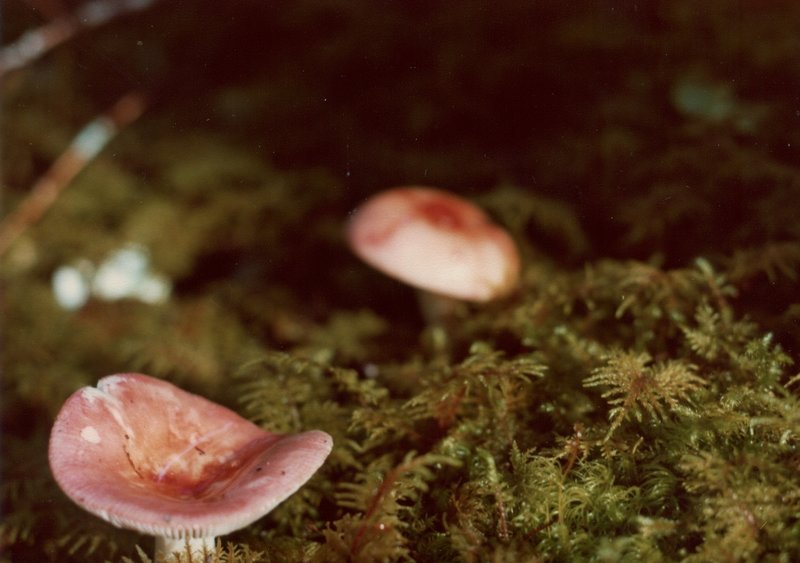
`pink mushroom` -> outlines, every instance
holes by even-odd
[[[520,261],[516,246],[506,231],[494,224],[480,208],[461,198],[438,189],[423,187],[399,187],[382,192],[369,199],[354,212],[349,223],[347,234],[350,247],[364,261],[386,274],[418,288],[441,296],[475,302],[484,302],[504,296],[513,290],[518,282]]]
[[[251,524],[299,489],[323,463],[333,447],[330,435],[317,430],[291,436],[267,432],[222,406],[182,390],[169,383],[142,374],[121,374],[102,378],[96,386],[79,389],[66,401],[57,417],[50,437],[49,459],[54,478],[67,495],[82,508],[116,526],[156,536],[157,556],[183,550],[187,542],[192,552],[214,549],[214,538]]]

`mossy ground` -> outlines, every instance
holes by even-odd
[[[341,1],[276,3],[166,0],[78,36],[2,81],[4,214],[10,213],[82,126],[131,89],[147,92],[148,109],[67,187],[47,214],[28,228],[2,259],[2,510],[0,562],[144,560],[151,540],[113,527],[79,510],[57,489],[47,467],[46,444],[54,415],[70,392],[113,372],[138,371],[164,378],[234,409],[272,431],[325,430],[334,436],[335,451],[312,481],[270,515],[227,539],[218,556],[222,561],[800,561],[800,285],[800,65],[800,8],[794,2],[656,1],[630,4],[594,2],[399,2]],[[525,263],[519,291],[499,303],[463,307],[443,326],[427,326],[417,310],[415,293],[360,263],[346,248],[342,229],[349,210],[378,190],[408,183],[450,188],[480,204],[515,236]],[[132,242],[148,248],[153,268],[173,283],[172,297],[163,304],[93,299],[77,311],[63,310],[52,297],[51,276],[58,267],[84,258],[96,263]],[[31,2],[4,5],[6,42],[42,23]]]

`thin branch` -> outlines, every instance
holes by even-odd
[[[0,258],[4,255],[13,243],[27,228],[36,223],[52,205],[77,174],[96,156],[117,133],[139,117],[145,108],[145,96],[139,92],[132,92],[121,98],[109,110],[86,125],[73,140],[65,152],[61,154],[46,173],[35,184],[26,198],[20,204],[0,225]]]
[[[23,67],[52,49],[71,38],[82,30],[100,26],[119,16],[130,12],[143,10],[153,4],[157,0],[97,0],[86,3],[78,9],[74,15],[59,17],[40,27],[25,33],[14,42],[0,49],[0,78],[9,72]]]

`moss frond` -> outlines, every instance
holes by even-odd
[[[782,277],[791,281],[796,281],[800,275],[800,243],[794,241],[778,243],[769,243],[756,248],[737,249],[730,258],[728,268],[731,279],[739,283],[750,280],[759,275],[764,275],[770,283],[776,284]]]
[[[296,354],[305,355],[330,363],[334,362],[346,365],[357,362],[362,363],[370,360],[370,352],[373,347],[369,344],[388,331],[388,326],[386,322],[372,312],[367,310],[343,311],[337,312],[328,319],[325,325],[312,328],[304,339],[307,343],[304,347],[295,351]]]
[[[261,358],[248,363],[236,374],[239,381],[239,399],[248,417],[273,432],[296,432],[308,427],[304,422],[304,416],[312,415],[306,408],[312,397],[322,398],[331,394],[331,382],[327,375],[327,369],[318,363],[281,352],[269,352]]]
[[[588,544],[589,536],[575,532],[579,530],[589,530],[598,535],[615,534],[630,528],[630,522],[640,511],[642,504],[641,494],[638,488],[631,488],[615,482],[614,474],[606,464],[599,460],[578,461],[574,466],[564,465],[549,457],[513,449],[511,453],[512,479],[515,484],[512,490],[511,521],[519,531],[548,551],[553,550],[568,558],[582,557],[594,551],[594,547]]]
[[[652,359],[648,353],[613,351],[606,356],[604,365],[595,369],[590,377],[585,379],[584,385],[588,387],[604,387],[608,388],[602,395],[611,407],[609,413],[610,425],[606,438],[606,442],[624,420],[632,418],[641,423],[645,414],[656,419],[665,419],[671,413],[675,413],[681,405],[687,404],[692,394],[706,386],[707,381],[696,375],[697,366],[681,361],[670,361],[651,365]]]
[[[431,453],[417,456],[415,452],[409,452],[400,464],[392,467],[390,456],[380,457],[361,473],[357,482],[340,484],[336,495],[337,503],[343,507],[355,510],[360,516],[337,520],[336,534],[329,536],[331,541],[335,540],[340,549],[346,548],[350,558],[356,561],[383,560],[391,553],[391,560],[404,559],[409,555],[407,534],[411,525],[410,519],[419,506],[423,493],[428,492],[428,483],[436,479],[436,472],[445,466],[459,466],[460,462],[446,456]]]
[[[123,563],[265,563],[271,561],[263,553],[251,550],[249,546],[228,542],[223,543],[218,538],[213,549],[204,549],[202,553],[192,552],[187,545],[185,552],[179,552],[157,557],[155,561],[151,559],[140,546],[136,545],[137,561],[127,557],[122,558]]]
[[[130,557],[124,556],[122,558],[122,563],[152,563],[152,561],[142,548],[137,544],[135,548],[138,560],[131,559]]]
[[[748,559],[762,558],[778,551],[800,553],[796,548],[789,547],[794,530],[787,518],[792,511],[790,507],[800,496],[791,484],[792,478],[786,473],[791,470],[766,460],[763,455],[756,452],[741,451],[730,458],[714,452],[705,452],[694,455],[686,455],[679,466],[685,477],[684,486],[689,494],[702,495],[707,517],[692,524],[693,528],[703,536],[702,544],[690,561],[701,561],[713,554]]]

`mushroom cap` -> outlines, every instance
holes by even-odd
[[[311,431],[294,435],[284,435],[267,432],[228,409],[155,378],[139,374],[120,374],[101,378],[96,387],[82,388],[69,397],[56,418],[49,442],[49,462],[57,483],[76,504],[116,526],[167,538],[205,537],[222,535],[246,526],[267,513],[301,487],[322,464],[332,449],[332,438],[322,431]]]
[[[503,296],[513,290],[519,278],[520,260],[516,246],[506,231],[494,224],[480,208],[461,198],[434,188],[411,186],[390,189],[370,198],[354,212],[348,226],[347,235],[351,249],[364,261],[386,274],[418,288],[446,296],[470,301],[483,302]]]

